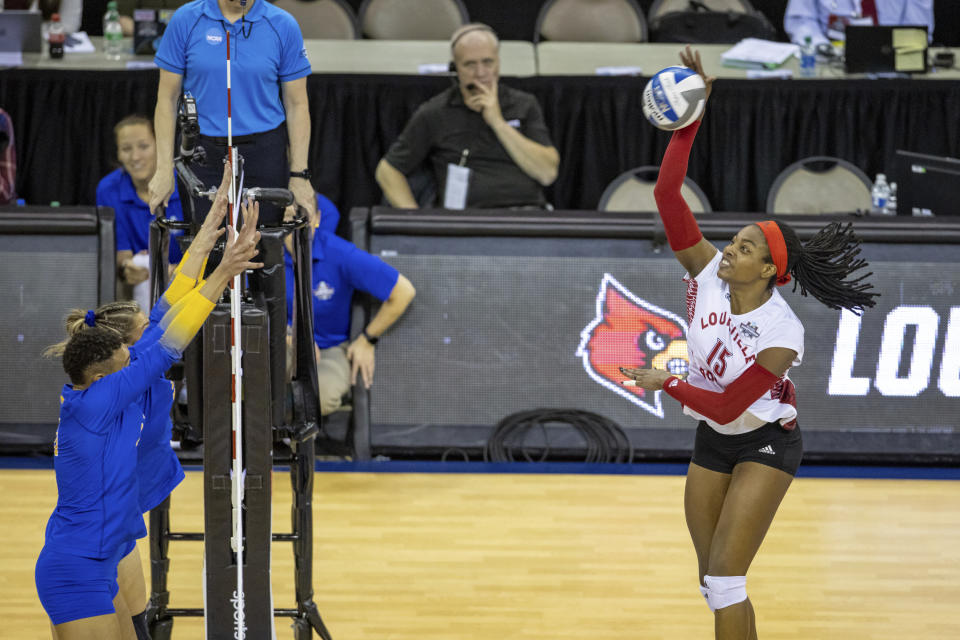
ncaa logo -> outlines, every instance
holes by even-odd
[[[224,39],[223,33],[219,29],[215,28],[211,28],[206,31],[205,38],[207,43],[212,46],[216,46],[222,43]]]
[[[686,339],[687,323],[679,316],[639,298],[609,274],[604,274],[595,302],[596,315],[581,332],[581,340],[575,355],[581,358],[585,372],[597,383],[659,418],[664,417],[659,390],[652,393],[640,387],[625,387],[620,383],[624,378],[618,367],[639,368],[654,367],[685,376],[689,367]]]

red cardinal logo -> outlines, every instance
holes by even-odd
[[[689,366],[685,336],[688,326],[680,316],[656,306],[636,296],[609,274],[604,274],[596,299],[596,317],[581,331],[581,341],[575,354],[582,358],[584,369],[594,381],[658,417],[664,418],[659,391],[652,394],[639,387],[624,387],[621,382],[627,378],[618,370],[622,366],[630,368],[656,367],[680,375],[686,375]]]

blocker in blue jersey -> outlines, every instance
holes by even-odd
[[[47,525],[45,543],[36,566],[37,593],[60,638],[93,637],[116,640],[133,633],[131,618],[115,608],[117,564],[131,542],[145,534],[139,502],[136,463],[146,409],[144,393],[180,355],[207,318],[228,282],[237,274],[263,266],[252,262],[260,234],[256,231],[257,211],[254,205],[243,230],[228,242],[221,262],[206,280],[175,279],[160,303],[168,306],[159,324],[162,334],[133,361],[120,333],[97,324],[96,311],[86,312],[83,327],[62,345],[63,366],[71,381],[63,387],[60,422],[55,443],[55,468],[59,501]],[[225,202],[222,198],[218,207],[225,211]]]

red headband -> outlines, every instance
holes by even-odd
[[[765,221],[756,223],[764,234],[772,260],[777,269],[777,276],[776,285],[781,286],[787,284],[791,279],[790,275],[787,271],[787,251],[784,239],[781,231],[777,223],[773,221]]]

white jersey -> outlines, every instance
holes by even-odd
[[[800,365],[804,350],[804,330],[802,324],[776,289],[763,305],[747,313],[736,315],[731,312],[729,285],[716,275],[722,255],[719,251],[695,279],[686,274],[687,292],[689,373],[687,381],[696,387],[720,393],[756,362],[757,353],[774,346],[790,349],[798,354],[791,366]],[[786,425],[797,417],[793,384],[785,374],[774,387],[749,406],[745,412],[728,424],[720,425],[684,405],[684,413],[705,422],[722,434],[746,433],[774,420]]]

